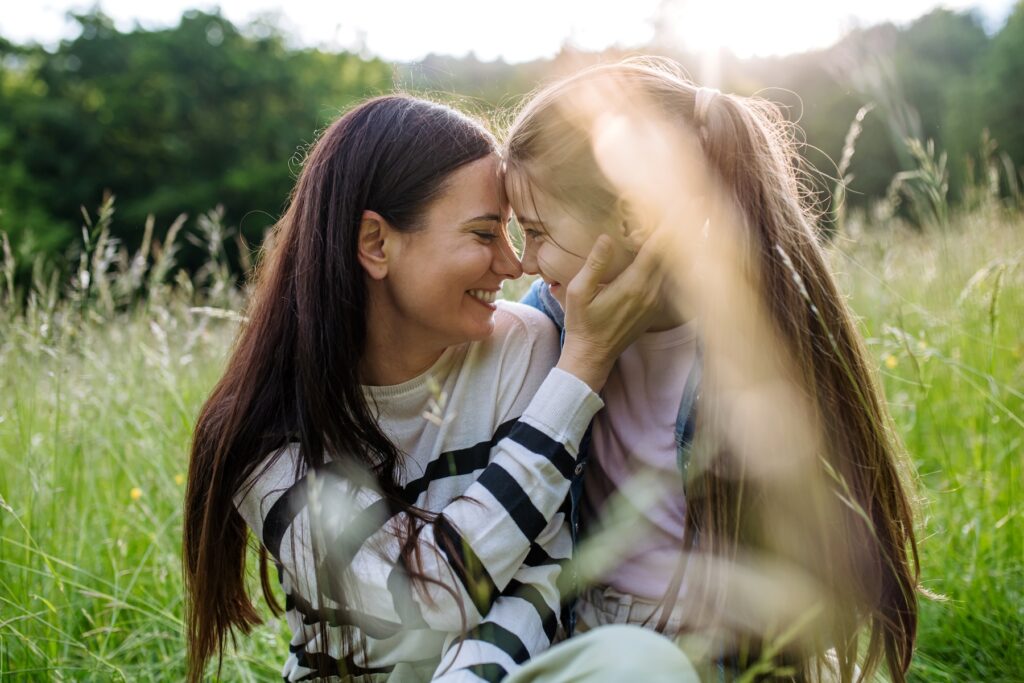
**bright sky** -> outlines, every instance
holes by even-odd
[[[210,10],[219,4],[224,16],[239,25],[262,13],[277,13],[278,23],[301,44],[337,49],[359,49],[394,61],[414,61],[431,52],[459,56],[471,51],[485,61],[500,57],[511,63],[552,56],[565,41],[584,49],[600,49],[613,45],[636,47],[649,42],[659,19],[682,47],[705,52],[725,48],[742,57],[792,53],[830,45],[851,28],[887,21],[905,23],[938,6],[959,10],[977,7],[990,31],[1002,25],[1014,0],[859,0],[842,4],[810,0],[777,0],[771,3],[734,0],[635,0],[601,3],[595,0],[520,0],[490,3],[480,0],[408,0],[401,2],[382,0],[290,0],[285,7],[279,0],[163,0],[146,4],[133,0],[104,0],[99,4],[121,29],[130,30],[136,21],[146,28],[173,26],[187,7]],[[70,0],[0,0],[0,35],[16,42],[37,41],[49,46],[74,35],[74,24],[64,18],[68,10],[85,11],[95,3]]]

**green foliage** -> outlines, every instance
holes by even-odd
[[[161,225],[183,212],[193,216],[217,204],[224,205],[226,220],[258,243],[266,226],[277,219],[294,179],[295,167],[288,162],[313,140],[316,132],[352,102],[391,88],[391,68],[379,60],[364,60],[352,54],[290,49],[281,33],[266,24],[255,24],[242,31],[216,13],[186,12],[178,26],[167,30],[118,32],[107,17],[96,11],[75,17],[82,31],[76,39],[62,43],[53,55],[38,48],[1,47],[0,105],[12,113],[0,123],[0,185],[1,227],[8,231],[21,254],[64,249],[73,234],[70,227],[82,204],[94,204],[107,190],[119,195],[119,237],[135,245],[141,242],[146,215],[153,214]]]
[[[833,255],[854,309],[862,316],[869,347],[877,356],[898,429],[916,466],[922,498],[919,510],[923,585],[940,599],[923,599],[917,652],[911,673],[914,681],[1019,681],[1024,654],[1019,645],[1024,638],[1024,528],[1024,472],[1020,456],[1024,426],[1024,348],[1019,331],[1024,322],[1024,226],[1018,213],[1009,215],[994,207],[951,216],[949,230],[915,235],[898,230],[875,230]]]
[[[1024,90],[1020,85],[1021,76],[1024,72],[1024,2],[1018,1],[1005,26],[994,39],[979,75],[982,84],[977,106],[982,113],[980,117],[982,125],[987,128],[1003,150],[1020,166],[1024,157]]]

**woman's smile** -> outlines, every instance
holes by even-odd
[[[500,290],[472,289],[467,293],[473,298],[484,305],[491,310],[495,310],[496,308],[495,302],[499,294]]]

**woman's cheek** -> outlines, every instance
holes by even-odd
[[[499,256],[499,249],[495,244],[476,243],[468,247],[462,252],[463,256],[463,261],[467,270],[480,271],[487,272]]]

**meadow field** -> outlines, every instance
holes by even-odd
[[[231,344],[246,295],[234,286],[221,248],[226,235],[215,212],[186,227],[178,224],[160,244],[148,238],[139,253],[123,254],[109,238],[110,206],[87,226],[88,241],[72,276],[52,276],[40,265],[28,291],[16,289],[11,251],[5,250],[0,319],[0,681],[182,681],[185,653],[182,631],[181,510],[190,433],[200,405],[218,377]],[[831,243],[834,268],[859,317],[917,476],[922,583],[933,597],[922,597],[919,643],[911,675],[914,681],[1024,681],[1024,214],[991,198],[925,229],[912,229],[897,219],[850,216]],[[267,612],[267,624],[241,641],[224,662],[223,681],[275,680],[287,649],[286,626]],[[209,265],[190,277],[177,268],[174,248],[188,232],[208,246]]]

